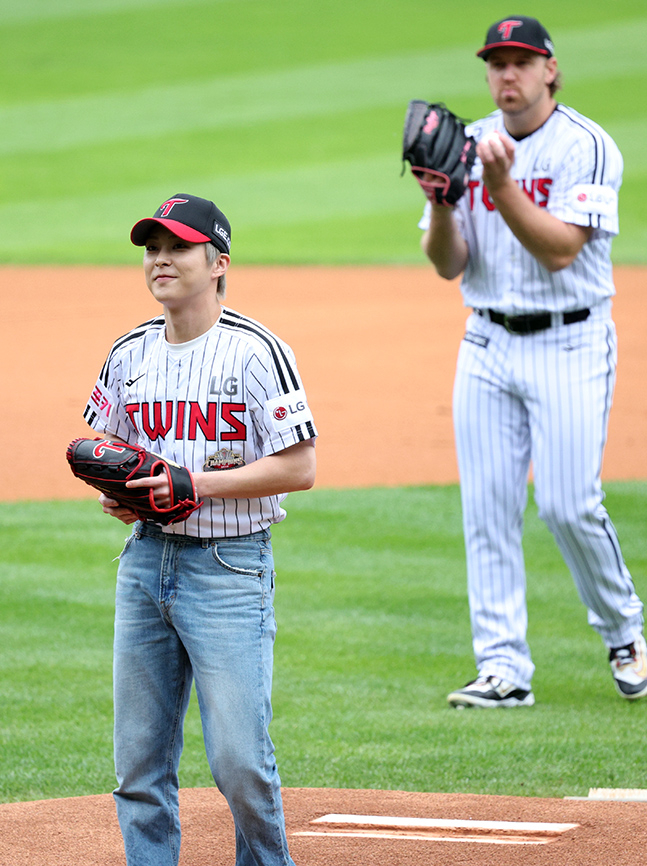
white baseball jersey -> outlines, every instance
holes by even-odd
[[[595,306],[615,293],[610,255],[612,237],[618,233],[618,192],[622,179],[623,161],[617,146],[600,126],[567,106],[559,104],[544,125],[527,137],[515,142],[515,154],[511,175],[537,205],[565,222],[593,228],[592,235],[572,264],[556,273],[548,272],[517,240],[495,208],[482,181],[483,165],[477,157],[470,176],[469,188],[456,207],[455,214],[459,228],[469,247],[469,261],[462,280],[461,289],[466,306],[493,309],[508,314],[544,312],[563,312]],[[496,129],[506,135],[502,112],[497,110],[465,130],[479,140]],[[423,230],[429,227],[430,209],[428,204],[419,225]]]
[[[189,342],[176,345],[166,342],[164,317],[152,319],[115,341],[84,411],[85,420],[97,431],[118,437],[130,444],[138,444],[193,471],[246,464],[318,435],[290,347],[257,321],[224,307],[218,321],[207,333]],[[165,531],[201,537],[226,537],[246,535],[285,519],[285,511],[280,505],[286,494],[253,499],[208,499],[185,522],[165,527]]]

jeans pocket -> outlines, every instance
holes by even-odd
[[[124,545],[121,552],[114,558],[117,560],[121,560],[125,555],[128,551],[132,543],[137,536],[133,533],[125,539]]]
[[[260,551],[258,545],[254,545],[253,551],[249,543],[244,545],[234,544],[225,542],[220,544],[214,542],[212,546],[212,554],[217,564],[226,570],[234,574],[257,578],[261,578],[263,573],[263,565],[260,559]]]

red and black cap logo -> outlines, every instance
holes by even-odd
[[[177,194],[161,204],[152,218],[146,218],[137,222],[131,231],[131,240],[134,245],[143,246],[155,224],[164,226],[179,237],[190,242],[199,243],[211,242],[223,253],[229,254],[231,242],[231,228],[228,220],[212,201],[187,194]]]
[[[554,47],[551,39],[547,31],[537,19],[525,16],[513,16],[496,22],[489,29],[487,33],[484,47],[476,53],[486,61],[490,53],[496,48],[509,47],[519,47],[538,53],[546,57],[552,57],[554,53]]]

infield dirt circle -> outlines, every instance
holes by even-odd
[[[451,423],[451,393],[454,366],[466,316],[456,282],[444,283],[427,267],[331,268],[258,268],[232,266],[226,304],[265,323],[288,342],[295,351],[318,426],[318,486],[331,487],[454,483],[457,479]],[[647,803],[495,797],[477,795],[289,788],[283,792],[290,850],[298,866],[453,866],[457,864],[547,866],[637,866],[646,862]],[[5,416],[0,432],[3,454],[13,456],[1,469],[0,499],[17,501],[94,497],[95,493],[72,477],[65,459],[65,447],[74,437],[92,435],[80,415],[113,339],[160,311],[144,288],[139,268],[3,268],[4,308],[0,323],[0,366],[3,371]],[[121,866],[125,863],[111,795],[0,805],[0,866]],[[647,316],[644,268],[616,268],[617,299],[614,306],[620,349],[618,379],[604,467],[606,480],[647,479],[647,409],[645,375]],[[226,804],[215,789],[182,790],[183,841],[182,866],[230,866],[234,863],[232,822]],[[515,826],[519,823],[573,826]],[[481,822],[506,822],[501,827]]]

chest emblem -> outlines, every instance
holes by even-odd
[[[208,456],[203,466],[203,471],[214,471],[232,469],[246,464],[241,454],[235,452],[229,449],[223,448],[212,455]]]

